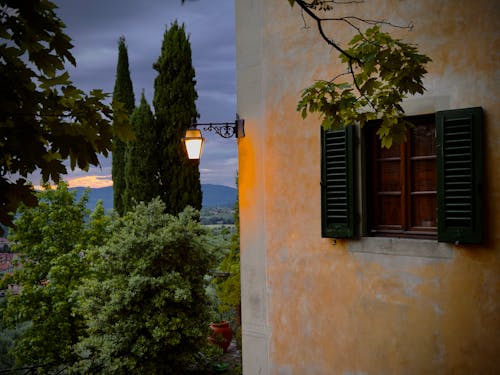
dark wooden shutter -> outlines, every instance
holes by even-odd
[[[437,179],[438,201],[438,242],[478,243],[482,241],[483,235],[483,221],[482,180],[483,176],[482,149],[482,108],[470,108],[464,109],[436,112],[437,144]]]
[[[354,203],[354,172],[353,125],[340,130],[321,131],[322,153],[321,163],[322,167],[321,198],[322,202],[322,236],[332,238],[353,238],[355,231],[354,214],[355,216]]]

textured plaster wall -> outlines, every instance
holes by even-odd
[[[312,22],[305,24],[297,8],[291,8],[286,0],[236,0],[238,101],[238,112],[246,121],[246,137],[239,140],[239,171],[241,230],[243,352],[244,374],[320,374],[500,374],[500,167],[499,34],[497,27],[500,11],[499,2],[484,0],[469,2],[424,0],[374,1],[352,6],[357,15],[388,20],[402,24],[413,21],[415,28],[410,32],[397,31],[402,38],[418,43],[421,49],[433,59],[425,83],[426,95],[409,99],[404,105],[410,115],[446,109],[482,106],[485,112],[486,244],[479,246],[453,246],[430,241],[369,239],[333,242],[320,236],[320,150],[318,121],[313,117],[303,121],[295,109],[301,90],[316,79],[327,79],[341,71],[334,51],[321,42]],[[335,27],[336,40],[346,41],[345,28]]]

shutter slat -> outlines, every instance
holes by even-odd
[[[353,214],[354,210],[353,189],[353,132],[352,125],[344,129],[333,131],[322,131],[322,237],[349,238],[354,236],[354,221]]]
[[[436,114],[437,142],[438,220],[438,240],[446,242],[476,243],[482,241],[482,108],[471,108],[448,111],[443,111]]]

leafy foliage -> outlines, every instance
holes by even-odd
[[[12,354],[12,350],[14,346],[14,342],[21,336],[23,332],[30,324],[29,322],[19,325],[15,328],[7,328],[0,318],[0,372],[3,370],[7,371],[13,368],[15,364],[15,358]],[[5,302],[0,299],[0,312],[2,308],[1,304]]]
[[[49,189],[38,193],[39,205],[33,208],[22,206],[19,210],[15,228],[10,231],[10,239],[13,245],[13,251],[19,254],[21,267],[17,269],[11,277],[2,280],[3,284],[14,284],[20,287],[20,293],[8,295],[6,303],[2,308],[4,322],[7,328],[13,329],[25,325],[23,332],[16,340],[12,353],[16,361],[16,365],[38,368],[39,373],[49,373],[70,366],[75,360],[73,346],[84,332],[84,317],[75,310],[76,304],[73,294],[87,270],[85,255],[85,249],[104,240],[108,220],[104,215],[103,205],[98,205],[90,218],[85,207],[86,199],[85,195],[78,202],[74,201],[75,192],[69,192],[65,184],[61,183],[56,190]]]
[[[204,207],[200,212],[200,219],[201,223],[205,225],[226,224],[234,224],[234,209],[229,207]]]
[[[231,237],[229,251],[219,265],[219,271],[228,274],[227,278],[215,279],[215,284],[216,294],[218,298],[218,309],[221,314],[228,313],[234,314],[234,322],[236,338],[241,348],[241,283],[240,260],[240,232],[239,209],[239,200],[237,196],[237,200],[234,206],[234,219],[235,229]]]
[[[165,206],[158,198],[147,205],[140,203],[136,208],[114,223],[109,241],[92,255],[91,263],[92,273],[83,283],[79,293],[81,310],[88,322],[87,336],[78,345],[78,352],[82,359],[77,370],[84,373],[149,374],[180,373],[192,359],[192,355],[205,343],[208,314],[204,278],[211,266],[210,239],[206,231],[196,220],[197,213],[191,208],[187,208],[177,216],[164,214]]]
[[[67,171],[64,161],[68,159],[71,170],[78,167],[86,171],[90,165],[99,165],[98,154],[107,156],[112,147],[113,132],[110,123],[114,119],[116,126],[116,134],[121,137],[128,137],[126,117],[121,104],[115,102],[112,108],[104,102],[107,97],[101,90],[93,90],[86,94],[73,85],[64,67],[65,63],[77,64],[70,51],[73,46],[69,37],[63,32],[64,24],[55,14],[55,4],[49,1],[28,0],[15,2],[0,0],[0,78],[2,88],[0,92],[0,223],[12,226],[12,216],[21,202],[29,206],[35,205],[37,201],[32,187],[26,180],[28,175],[39,168],[44,182],[51,180],[57,183]]]
[[[389,34],[381,31],[380,25],[388,22],[380,21],[364,20],[354,17],[322,18],[313,11],[330,11],[336,2],[323,0],[306,1],[300,0],[289,0],[291,5],[296,3],[317,22],[320,33],[324,40],[340,52],[340,59],[347,67],[347,72],[327,81],[323,80],[316,82],[303,91],[297,107],[304,119],[310,113],[319,112],[324,129],[338,128],[351,124],[364,125],[367,121],[379,118],[381,123],[378,134],[383,146],[389,148],[393,143],[406,140],[406,130],[411,124],[405,120],[401,103],[408,95],[421,94],[425,91],[422,80],[426,72],[425,65],[432,59],[418,52],[417,47],[394,38]],[[333,21],[346,22],[357,31],[349,43],[348,48],[344,49],[326,36],[322,27],[323,21]],[[352,23],[354,19],[373,26],[363,31]],[[340,78],[349,76],[349,81],[338,82]]]
[[[131,120],[136,138],[128,143],[126,152],[125,179],[124,210],[129,211],[135,206],[136,202],[143,202],[148,203],[159,194],[159,186],[157,178],[158,172],[157,145],[157,141],[154,116],[148,103],[147,102],[143,92],[139,107],[135,109],[132,115]]]
[[[240,229],[239,224],[239,204],[237,200],[235,206],[234,217],[235,225],[235,229],[231,237],[230,245],[230,249],[229,251],[219,266],[219,270],[229,274],[229,277],[216,281],[216,290],[219,301],[219,310],[223,313],[233,309],[239,309],[241,301],[240,268],[240,238],[239,233]]]
[[[195,73],[192,63],[190,43],[184,29],[184,25],[180,26],[175,22],[165,31],[160,56],[153,66],[158,73],[154,84],[155,92],[153,102],[156,118],[157,136],[159,144],[157,158],[161,162],[158,167],[160,197],[166,203],[166,212],[176,214],[189,205],[199,210],[201,208],[202,198],[199,169],[199,161],[188,159],[180,139],[184,136],[185,132],[191,125],[192,120],[198,117],[195,102],[197,98],[197,93],[195,89]]]
[[[205,276],[213,266],[216,240],[198,221],[198,212],[189,207],[177,216],[164,214],[165,205],[157,198],[148,205],[141,204],[121,218],[117,215],[105,216],[102,204],[98,204],[92,215],[86,208],[86,195],[75,203],[75,192],[70,191],[62,182],[55,191],[50,189],[38,193],[39,206],[31,208],[22,206],[17,214],[16,227],[10,233],[15,252],[19,254],[21,267],[16,269],[14,274],[2,280],[1,288],[13,283],[19,286],[20,293],[9,294],[0,309],[2,315],[0,352],[5,354],[1,361],[2,369],[26,369],[42,373],[115,373],[146,374],[181,373],[200,357],[199,352],[206,343],[209,307],[205,291],[206,283]]]
[[[118,58],[116,72],[116,77],[113,95],[113,100],[122,103],[129,116],[134,111],[135,105],[135,99],[133,90],[133,86],[130,75],[127,47],[125,43],[125,39],[122,35],[118,42]],[[125,208],[125,202],[126,178],[125,176],[127,144],[119,139],[115,139],[114,144],[114,148],[112,156],[112,168],[114,199],[114,207],[119,215],[123,215]],[[117,127],[120,125],[114,122],[113,127]]]
[[[219,270],[229,274],[229,276],[216,282],[217,287],[216,291],[219,301],[219,312],[222,313],[228,312],[231,310],[236,310],[240,308],[241,298],[240,271],[239,235],[239,232],[235,231],[231,239],[230,250],[219,266]]]

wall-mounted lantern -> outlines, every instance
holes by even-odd
[[[185,137],[181,139],[184,143],[188,154],[188,159],[199,159],[201,155],[203,145],[205,138],[203,138],[201,132],[197,127],[201,127],[206,131],[215,131],[215,133],[224,138],[230,138],[234,136],[237,138],[241,138],[245,136],[244,127],[244,119],[240,119],[237,114],[235,122],[217,123],[197,123],[193,122],[190,128],[186,132]]]
[[[205,138],[203,138],[200,130],[195,128],[193,129],[189,129],[187,130],[184,138],[182,139],[185,145],[189,160],[190,159],[200,159],[201,154],[203,145]]]

